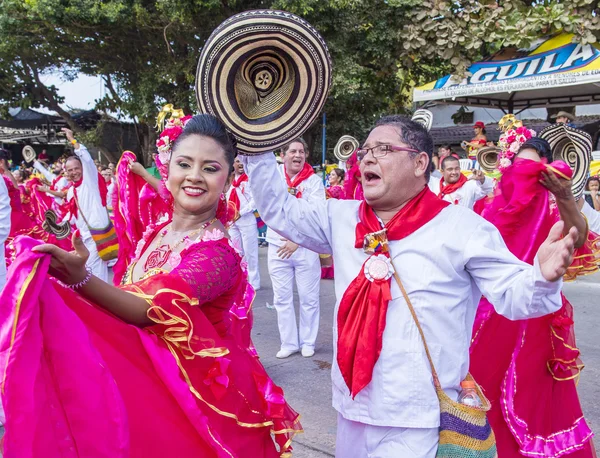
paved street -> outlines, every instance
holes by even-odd
[[[301,415],[305,433],[297,436],[295,441],[294,458],[317,458],[333,456],[335,448],[336,413],[331,406],[330,370],[332,358],[332,323],[335,298],[332,280],[321,281],[321,317],[320,330],[315,356],[311,358],[304,358],[298,354],[284,360],[275,359],[275,354],[279,348],[279,341],[275,310],[266,308],[266,302],[272,303],[272,291],[266,265],[267,248],[260,248],[262,288],[258,293],[254,303],[254,341],[265,367],[276,383],[283,387],[288,401]],[[600,378],[600,340],[597,333],[600,322],[600,273],[565,285],[565,293],[575,308],[576,335],[585,366],[579,385],[579,390],[585,414],[594,431],[600,431],[600,386],[597,382]],[[596,448],[600,443],[600,437],[596,442]]]

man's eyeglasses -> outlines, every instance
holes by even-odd
[[[374,158],[381,158],[386,156],[390,152],[400,152],[419,153],[419,151],[413,148],[403,147],[391,145],[378,145],[371,148],[362,148],[357,151],[357,160],[362,161],[366,155],[370,152],[372,152]]]

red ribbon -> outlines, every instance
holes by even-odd
[[[364,263],[358,275],[343,294],[338,313],[338,328],[337,361],[341,372],[353,398],[366,386],[370,383],[374,366],[378,359],[382,348],[382,338],[386,323],[387,308],[391,297],[391,279],[370,281],[364,276]],[[420,193],[411,200],[385,225],[388,240],[399,240],[411,234],[433,219],[448,203],[437,198],[426,186]],[[356,227],[355,248],[362,249],[365,236],[383,229],[373,209],[364,200],[359,207],[359,222]],[[382,254],[389,257],[389,253],[384,251]]]

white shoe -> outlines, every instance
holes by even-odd
[[[314,348],[307,347],[303,347],[301,351],[302,356],[305,357],[312,357],[314,354],[315,353]]]
[[[283,359],[288,357],[295,353],[299,352],[298,351],[297,349],[295,350],[286,350],[282,349],[276,354],[276,358]]]

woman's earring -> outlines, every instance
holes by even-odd
[[[221,193],[220,197],[221,201],[225,201],[225,193]]]

